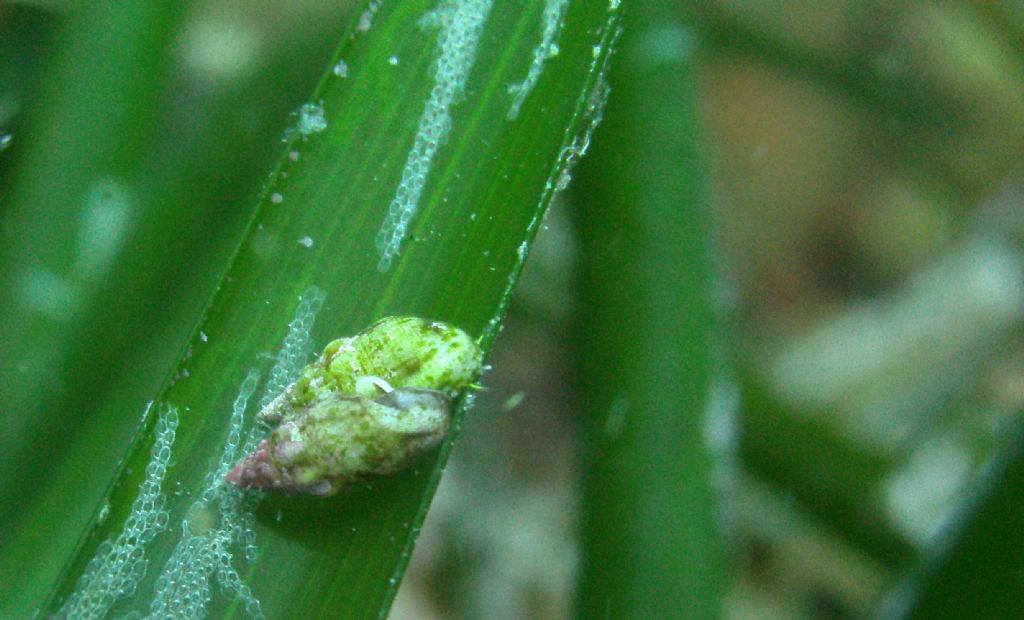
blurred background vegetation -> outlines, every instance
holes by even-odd
[[[605,117],[568,191],[558,194],[532,248],[479,398],[466,419],[391,613],[394,618],[519,618],[616,617],[822,618],[1024,617],[1024,473],[1020,411],[1024,402],[1024,169],[1024,3],[975,0],[716,0],[638,3],[627,16]],[[59,362],[102,399],[111,395],[130,413],[172,367],[237,245],[292,111],[308,99],[354,9],[354,2],[202,0],[168,32],[149,33],[137,54],[173,45],[167,101],[138,103],[137,117],[156,116],[159,136],[136,136],[147,148],[133,187],[148,197],[127,247],[154,269],[140,286],[130,266],[94,280],[85,264],[78,275],[94,296],[113,299],[130,289],[147,300],[142,315],[132,303],[104,305],[82,340],[108,344],[70,352]],[[48,88],[40,81],[68,4],[21,2],[0,6],[0,215],[6,260],[33,226],[77,226],[60,203],[43,220],[19,221],[4,209],[20,151],[19,133]],[[45,372],[49,359],[13,359],[10,347],[1,354],[9,392],[27,371],[31,407],[65,408],[59,374]],[[69,309],[48,289],[35,301],[40,333]],[[31,297],[37,287],[6,277],[0,312],[12,312],[13,289]],[[89,131],[77,131],[67,146],[54,128],[53,147],[89,151]],[[594,564],[655,586],[616,589],[616,572],[601,576]],[[147,225],[159,212],[180,233],[170,239]],[[60,455],[60,429],[33,450]],[[12,512],[19,489],[4,485],[1,501]],[[5,425],[29,424],[32,416],[4,413]],[[128,443],[134,430],[125,426],[111,441]],[[638,606],[615,607],[633,595]]]
[[[1012,531],[1021,511],[1021,496],[1007,472],[1022,469],[1015,457],[1024,392],[1022,241],[1024,219],[1021,157],[1024,152],[1024,3],[1003,2],[724,1],[675,3],[692,59],[711,190],[714,291],[723,322],[737,401],[736,462],[720,498],[731,564],[725,618],[1024,617],[1024,542]],[[573,571],[586,552],[572,536],[585,506],[577,486],[587,464],[581,458],[581,378],[574,373],[579,342],[568,335],[580,319],[579,270],[587,263],[574,221],[592,217],[593,195],[586,182],[610,183],[581,173],[549,216],[525,271],[507,327],[496,348],[490,384],[453,455],[395,610],[415,610],[444,592],[436,617],[565,617],[573,607]],[[993,485],[1002,480],[1008,494],[978,540],[965,542],[978,556],[970,559],[949,555]],[[928,588],[940,565],[952,572],[939,604],[911,603]],[[595,134],[593,158],[624,148],[617,130],[603,125]],[[633,108],[635,124],[679,121],[654,104]],[[633,92],[634,83],[618,91],[622,56],[614,62],[610,108]],[[501,404],[520,395],[523,404],[506,414]],[[543,549],[543,560],[513,548]],[[702,617],[691,608],[677,617]]]

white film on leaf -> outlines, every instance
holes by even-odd
[[[441,145],[447,138],[452,125],[451,109],[461,95],[476,57],[476,51],[486,18],[491,8],[492,0],[444,0],[438,8],[425,16],[421,23],[426,26],[439,27],[438,42],[440,53],[434,65],[434,83],[419,121],[413,144],[408,154],[396,192],[388,208],[388,212],[376,237],[376,245],[379,255],[378,271],[387,271],[398,252],[402,241],[415,214],[435,156]]]
[[[181,537],[157,578],[147,618],[203,618],[212,596],[211,580],[216,577],[222,592],[239,597],[248,616],[263,618],[261,606],[234,566],[235,549],[239,546],[248,560],[256,558],[254,511],[261,494],[243,491],[224,483],[225,474],[238,458],[254,448],[267,429],[258,423],[245,434],[245,413],[259,383],[260,373],[251,368],[242,384],[233,404],[227,438],[214,470],[208,473],[201,494],[189,508],[181,524]],[[118,536],[101,544],[68,598],[54,617],[92,620],[107,617],[118,600],[133,596],[146,574],[149,561],[146,556],[147,546],[168,527],[169,515],[162,486],[167,471],[178,422],[177,408],[161,407],[145,478],[121,532]],[[312,286],[302,296],[271,371],[260,403],[264,405],[285,389],[298,375],[312,351],[310,331],[326,296],[323,290]]]
[[[133,595],[146,572],[148,562],[144,547],[168,527],[168,513],[165,507],[166,499],[162,491],[162,484],[167,471],[178,423],[177,409],[172,406],[161,406],[149,462],[145,469],[145,478],[131,507],[131,511],[119,535],[102,543],[76,583],[75,589],[54,617],[81,620],[103,619],[119,599]]]
[[[182,524],[182,536],[158,578],[149,618],[195,618],[204,616],[212,595],[211,581],[215,576],[222,591],[238,597],[250,617],[263,618],[261,606],[234,566],[235,548],[240,546],[246,559],[253,561],[256,556],[254,510],[262,496],[258,493],[246,492],[224,482],[226,473],[241,456],[252,451],[267,429],[259,422],[244,436],[245,412],[259,382],[259,373],[252,368],[244,381],[233,405],[228,436],[215,470],[208,474],[202,494],[190,507]],[[260,402],[261,408],[285,389],[298,375],[312,351],[311,330],[325,297],[323,289],[311,287],[302,296],[271,371]]]
[[[507,115],[508,120],[513,120],[517,118],[525,100],[537,83],[548,59],[555,57],[559,52],[557,41],[563,27],[565,11],[569,4],[568,0],[547,0],[542,15],[542,37],[540,43],[534,48],[532,61],[527,73],[522,81],[509,87],[509,93],[514,97]]]

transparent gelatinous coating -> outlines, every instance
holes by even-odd
[[[297,415],[284,422],[226,477],[229,481],[241,487],[281,490],[319,495],[330,495],[341,489],[348,481],[390,473],[400,469],[424,452],[437,446],[445,435],[450,422],[449,397],[443,392],[427,389],[399,388],[372,399],[360,396],[330,392],[324,394]]]

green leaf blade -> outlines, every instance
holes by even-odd
[[[713,481],[723,475],[704,430],[710,425],[720,434],[729,434],[728,378],[713,355],[710,269],[707,256],[707,197],[696,110],[692,57],[697,42],[676,8],[652,4],[637,7],[625,19],[626,30],[611,72],[611,94],[605,120],[597,133],[593,157],[583,163],[580,189],[583,272],[581,282],[580,391],[587,418],[584,468],[586,479],[582,535],[584,558],[578,602],[578,618],[715,618],[721,615],[726,582],[726,560]]]
[[[289,143],[235,258],[168,387],[161,394],[110,498],[110,515],[90,529],[47,606],[48,614],[60,609],[102,541],[117,537],[144,478],[159,412],[173,406],[180,416],[164,487],[170,527],[145,548],[148,566],[135,596],[118,598],[115,611],[148,613],[159,575],[173,555],[186,515],[194,528],[197,498],[220,455],[239,388],[252,371],[264,378],[302,295],[317,289],[326,294],[310,338],[319,346],[338,336],[354,333],[382,315],[415,314],[452,322],[491,343],[527,250],[578,131],[587,125],[589,94],[600,77],[617,26],[618,10],[579,2],[570,5],[559,40],[560,54],[549,59],[516,121],[508,121],[509,85],[524,80],[535,44],[540,29],[542,3],[495,2],[482,31],[464,89],[452,103],[450,127],[427,166],[427,177],[411,227],[389,269],[382,271],[375,241],[406,165],[434,79],[433,64],[438,55],[438,37],[422,19],[436,4],[419,1],[376,5],[369,31],[353,29],[338,52],[348,67],[347,78],[327,73],[311,102],[323,101],[327,128]],[[251,564],[236,555],[233,562],[269,617],[376,617],[385,615],[450,447],[450,438],[437,456],[425,460],[406,473],[345,492],[332,499],[270,496],[257,508],[255,559]],[[243,614],[245,597],[224,598],[216,575],[207,575],[214,596],[207,611],[216,616]],[[75,500],[74,488],[48,498],[54,505]]]

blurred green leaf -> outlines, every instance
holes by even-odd
[[[1002,619],[1019,617],[1024,609],[1024,530],[1024,425],[1018,420],[1010,431],[1004,451],[993,459],[977,485],[974,496],[950,524],[932,552],[926,553],[907,581],[891,593],[882,617],[928,619]]]
[[[216,520],[233,518],[225,508],[196,501],[224,449],[233,405],[247,377],[265,377],[302,293],[319,290],[326,297],[311,337],[319,347],[332,338],[357,331],[384,314],[414,314],[450,321],[491,341],[533,236],[563,170],[579,155],[578,133],[591,124],[595,103],[590,94],[600,79],[618,22],[618,7],[570,2],[557,38],[557,56],[544,46],[544,2],[420,1],[365,5],[344,38],[307,109],[309,125],[287,145],[230,267],[170,380],[159,395],[113,489],[73,554],[74,541],[19,513],[26,505],[15,506],[9,518],[20,525],[0,550],[3,573],[26,572],[29,587],[4,601],[3,613],[19,615],[39,607],[55,567],[32,565],[35,558],[72,558],[43,612],[56,612],[104,541],[115,537],[125,524],[146,473],[159,414],[175,407],[179,419],[164,487],[171,526],[143,548],[149,565],[132,596],[114,597],[113,613],[149,612],[158,579],[186,526],[198,538],[222,527],[245,529],[239,522],[197,527],[200,514]],[[438,454],[406,474],[358,487],[329,500],[269,496],[256,512],[254,561],[241,557],[246,541],[231,538],[232,562],[269,617],[378,617],[386,614],[450,446],[450,440]],[[77,515],[83,496],[71,473],[87,477],[96,452],[120,453],[115,430],[78,421],[75,410],[37,401],[26,386],[22,401],[50,419],[51,430],[85,425],[73,448],[54,449],[45,437],[23,440],[22,453],[43,449],[46,461],[68,459],[62,480],[27,502],[33,515],[60,514],[73,505],[76,513],[63,525],[69,533],[82,532],[87,523]],[[198,562],[191,596],[203,597],[207,582],[222,580],[211,590],[236,596],[215,598],[207,609],[216,617],[241,613],[245,591],[209,563]],[[389,266],[376,242],[390,204],[403,205],[400,183],[418,210]],[[30,494],[36,471],[13,469],[4,484]],[[515,84],[526,84],[519,115],[510,119]],[[101,167],[75,173],[81,187],[107,172]],[[117,125],[96,133],[104,142],[129,129]],[[100,411],[119,394],[92,394]],[[47,367],[44,360],[22,370],[30,378]],[[23,266],[15,252],[4,266],[9,273]],[[3,311],[16,317],[20,300],[11,297]],[[89,157],[68,154],[69,168]],[[321,104],[326,126],[315,127]],[[144,43],[163,50],[162,38]],[[159,281],[159,271],[139,275]]]
[[[4,200],[4,242],[0,257],[5,295],[0,298],[0,314],[6,327],[0,334],[0,346],[16,362],[0,366],[0,399],[10,411],[0,443],[0,464],[6,472],[32,462],[39,443],[35,436],[56,433],[51,413],[66,387],[59,362],[80,317],[99,295],[104,283],[95,271],[108,266],[111,256],[95,256],[101,249],[82,238],[88,224],[81,224],[70,207],[88,201],[90,191],[112,197],[110,212],[99,215],[111,230],[102,240],[115,245],[113,219],[130,217],[131,199],[119,182],[134,169],[155,125],[161,80],[166,77],[165,51],[182,11],[174,5],[162,4],[121,10],[105,6],[70,18],[52,76],[40,95],[41,109],[30,110],[33,134],[14,138],[29,141],[18,163],[17,178]],[[27,487],[7,486],[15,477],[4,477],[0,495],[19,496]],[[116,51],[106,43],[111,34],[124,34]],[[5,523],[12,504],[4,502],[0,523]],[[86,251],[94,254],[86,265]],[[92,59],[83,67],[82,58]]]
[[[595,135],[594,154],[581,166],[578,219],[583,243],[582,308],[579,330],[581,395],[587,412],[586,489],[583,523],[584,564],[578,614],[584,618],[713,618],[719,616],[726,584],[725,558],[712,483],[714,463],[704,430],[708,423],[728,429],[731,412],[711,396],[722,369],[712,362],[712,326],[706,241],[708,215],[705,172],[696,117],[692,58],[697,42],[694,32],[685,25],[677,7],[646,3],[630,14],[611,76],[612,92],[605,119]]]
[[[825,523],[850,544],[893,565],[903,565],[914,557],[916,551],[886,517],[880,504],[878,490],[894,467],[891,456],[863,451],[813,416],[795,416],[784,408],[750,368],[743,374],[741,456],[752,474],[782,489],[802,508]]]

